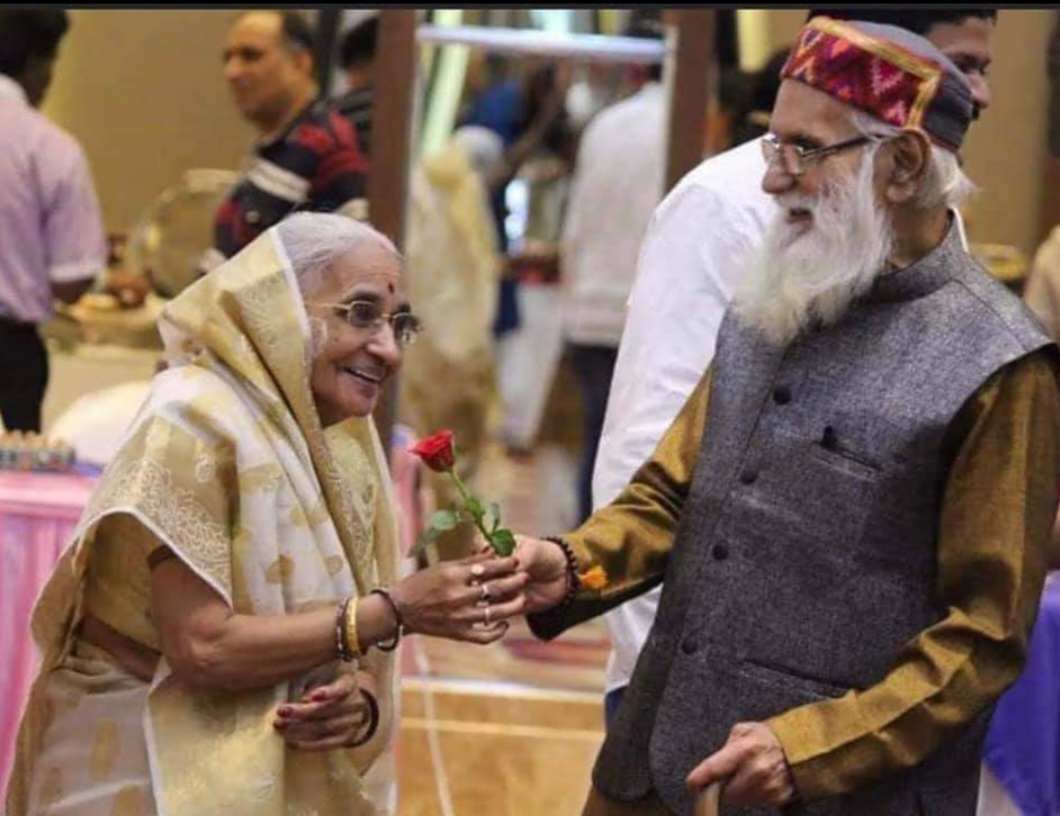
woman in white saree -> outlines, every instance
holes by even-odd
[[[103,477],[70,546],[39,600],[32,627],[44,661],[23,718],[5,813],[92,816],[285,816],[387,813],[392,780],[380,773],[396,722],[395,646],[403,630],[485,643],[504,635],[504,619],[522,610],[524,577],[513,560],[478,556],[425,570],[398,581],[395,526],[385,459],[369,416],[385,379],[400,365],[402,349],[419,329],[409,310],[396,253],[387,240],[366,226],[335,215],[299,214],[278,225],[168,305],[160,325],[171,366],[155,378],[152,391]]]

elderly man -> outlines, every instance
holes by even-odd
[[[313,72],[313,33],[303,16],[293,11],[262,10],[244,13],[234,22],[224,46],[224,74],[240,112],[261,134],[242,177],[215,215],[214,246],[199,262],[204,273],[232,256],[262,233],[295,210],[338,212],[360,220],[367,218],[366,189],[367,161],[358,146],[353,127],[331,104],[320,98]]]
[[[546,638],[650,588],[666,577],[658,616],[596,765],[587,814],[691,812],[695,792],[722,781],[730,813],[761,813],[798,803],[810,816],[965,816],[975,809],[981,742],[993,703],[1020,670],[1042,583],[1060,480],[1060,418],[1056,350],[1021,304],[963,251],[950,209],[969,188],[956,155],[972,117],[971,91],[957,68],[932,44],[899,28],[818,18],[804,27],[792,51],[763,149],[768,164],[763,185],[779,210],[722,326],[712,366],[650,459],[618,498],[575,532],[554,540],[520,539],[518,557],[534,581],[527,589],[534,630]]]
[[[615,497],[650,454],[711,361],[722,316],[745,269],[744,257],[760,246],[777,205],[759,186],[766,166],[757,140],[705,161],[683,179],[656,210],[643,241],[616,364],[593,479],[594,508],[605,505]],[[926,37],[959,67],[969,82],[977,109],[986,109],[991,98],[985,75],[991,61],[990,38],[995,27],[996,9],[927,9],[864,7],[860,9],[828,9],[827,16],[840,19],[849,17],[901,27]],[[616,709],[655,616],[659,594],[658,588],[610,612],[606,619],[613,646],[608,666],[606,704],[609,720]]]

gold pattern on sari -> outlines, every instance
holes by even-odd
[[[269,583],[281,585],[289,582],[294,575],[295,565],[291,559],[282,555],[266,570],[266,579]]]
[[[89,774],[92,781],[99,782],[106,780],[113,770],[119,748],[119,735],[118,724],[113,720],[102,725],[97,732],[91,753]]]

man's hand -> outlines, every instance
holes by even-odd
[[[142,305],[152,290],[151,284],[144,277],[118,269],[110,269],[107,274],[104,285],[106,290],[118,298],[124,308],[136,308]]]
[[[523,590],[526,601],[525,612],[529,614],[549,609],[562,602],[568,591],[570,578],[567,560],[561,548],[555,542],[516,535],[517,546],[514,554],[518,560],[520,569],[528,574],[530,580]]]
[[[781,744],[769,727],[762,723],[740,723],[734,726],[725,745],[697,766],[686,779],[686,784],[694,790],[702,789],[715,782],[724,782],[722,798],[727,805],[762,808],[779,808],[789,803],[795,796],[795,787]]]

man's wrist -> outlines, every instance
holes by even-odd
[[[541,539],[555,544],[562,555],[567,588],[565,596],[556,608],[560,608],[571,605],[574,601],[578,588],[578,576],[579,570],[577,558],[573,550],[567,542],[560,537],[550,536]]]

